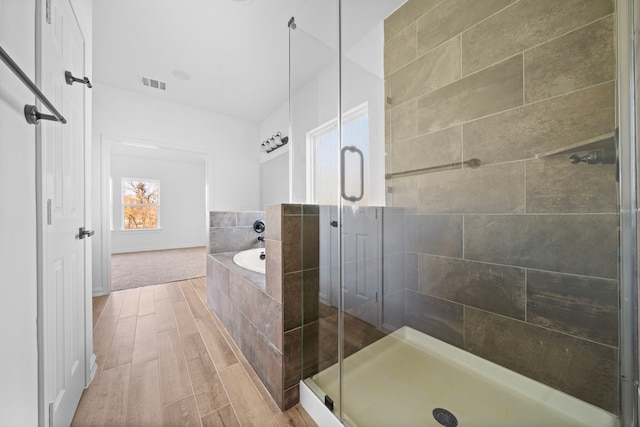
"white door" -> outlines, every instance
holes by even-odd
[[[84,85],[65,83],[65,71],[70,71],[75,75],[84,76],[84,40],[68,0],[44,0],[45,8],[40,25],[40,86],[43,92],[67,119],[67,124],[45,121],[39,123],[38,149],[41,214],[41,299],[41,396],[44,407],[44,426],[68,426],[72,420],[85,384],[85,245],[87,241],[79,230],[85,223],[84,188]]]

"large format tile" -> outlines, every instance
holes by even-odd
[[[117,326],[114,333],[110,349],[105,363],[104,368],[107,369],[129,363],[131,363],[133,356],[137,317],[134,315],[129,317],[119,318]]]
[[[542,271],[530,270],[527,275],[527,322],[566,332],[581,337],[612,346],[618,346],[618,284],[616,280],[610,280],[579,276],[551,273]]]
[[[282,205],[270,205],[265,207],[265,238],[271,240],[281,241],[281,233],[282,211]]]
[[[265,247],[266,260],[265,271],[265,291],[278,302],[282,302],[283,295],[282,286],[282,273],[283,269],[282,260],[282,244],[280,241],[272,240],[265,240]]]
[[[464,247],[466,259],[575,274],[587,275],[606,278],[613,278],[617,277],[618,216],[614,214],[599,214],[595,215],[577,214],[573,215],[466,215],[464,222]]]
[[[459,347],[463,347],[463,306],[458,304],[412,291],[406,291],[406,308],[405,319],[407,326],[411,327],[455,346]]]
[[[443,0],[408,0],[402,7],[398,8],[395,12],[385,19],[384,24],[384,34],[385,40],[389,40],[425,13],[441,2]]]
[[[237,227],[237,212],[213,211],[210,214],[210,227]]]
[[[299,271],[302,269],[302,244],[303,220],[301,215],[283,215],[282,220],[282,257],[283,273]]]
[[[467,167],[438,173],[425,174],[418,177],[418,213],[424,214],[435,213],[520,213],[524,212],[524,166],[521,162],[497,165],[493,165],[472,169]]]
[[[407,215],[406,238],[407,251],[428,254],[456,257],[462,257],[462,215]]]
[[[259,247],[259,243],[257,240],[258,234],[254,231],[252,227],[231,227],[227,228],[210,228],[210,254],[238,251]]]
[[[522,0],[505,9],[482,22],[463,34],[462,44],[463,66],[463,74],[467,74],[485,67],[552,39],[614,12],[614,0]]]
[[[445,128],[488,115],[519,106],[523,104],[523,65],[522,56],[518,55],[479,72],[468,76],[418,98],[418,133],[425,133]]]
[[[386,80],[388,85],[387,97],[391,97],[392,105],[399,105],[416,97],[432,91],[453,82],[461,77],[460,44],[459,38],[454,38],[428,53],[387,76]]]
[[[417,100],[414,99],[402,104],[395,106],[385,113],[390,117],[389,129],[392,143],[406,139],[412,138],[418,135],[417,104]]]
[[[285,389],[289,388],[297,384],[302,378],[302,327],[297,328],[289,331],[284,334],[283,372],[283,385]]]
[[[615,126],[615,83],[606,83],[600,85],[505,112],[465,124],[463,128],[465,156],[478,158],[485,164],[533,158],[537,154],[564,147],[588,139],[612,132]]]
[[[395,173],[456,163],[461,161],[462,137],[462,126],[455,126],[453,127],[394,143],[391,149],[390,161],[387,161],[387,173]]]
[[[465,349],[479,356],[581,399],[611,412],[617,412],[618,369],[617,349],[500,316],[471,308],[465,306]]]
[[[421,17],[418,21],[418,55],[422,55],[444,42],[459,34],[505,7],[516,0],[485,0],[481,1],[473,0],[449,0],[441,3],[428,13]]]
[[[414,22],[404,29],[393,38],[385,43],[384,52],[384,75],[387,76],[391,73],[401,68],[417,58],[417,26]]]
[[[566,155],[526,161],[526,213],[614,213],[618,211],[617,198],[616,165],[610,164],[589,165],[584,163],[574,165],[569,162]]]
[[[518,319],[525,320],[525,269],[467,261],[461,259],[438,257],[427,255],[419,255],[419,292],[443,299],[478,308]]]
[[[525,53],[525,102],[529,103],[570,92],[615,79],[616,65],[614,42],[614,18],[610,16],[601,20],[537,47]]]
[[[282,351],[282,305],[239,275],[232,273],[230,275],[230,299],[248,319],[278,350]]]

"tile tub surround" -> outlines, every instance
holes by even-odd
[[[233,263],[233,253],[209,254],[207,269],[207,302],[227,330],[234,341],[280,408],[284,410],[282,382],[283,361],[282,305],[265,292],[265,276],[242,268]]]
[[[565,156],[539,158],[535,155],[614,131],[615,121],[614,0],[449,0],[441,2],[410,0],[385,21],[386,134],[387,174],[479,158],[483,165],[478,169],[461,168],[387,180],[387,205],[399,209],[385,219],[385,229],[394,229],[385,240],[385,267],[397,278],[404,277],[404,315],[385,312],[385,324],[396,327],[403,323],[614,413],[618,411],[618,347],[617,212],[615,165],[571,165]],[[393,307],[403,307],[397,292],[384,296]],[[390,273],[384,283],[392,283]]]
[[[263,211],[242,211],[238,212],[220,211],[210,211],[210,218],[209,241],[209,253],[220,253],[244,250],[261,247],[256,237],[261,236],[253,230],[253,225],[254,221],[259,219],[265,222],[265,215]]]
[[[318,206],[284,204],[266,207],[263,217],[265,221],[266,275],[246,271],[232,262],[233,252],[209,254],[207,269],[207,296],[209,305],[218,316],[265,386],[280,408],[284,410],[294,406],[298,401],[298,383],[301,378],[302,340],[301,304],[300,299],[303,286],[308,287],[306,307],[307,316],[315,299],[317,313],[318,253]],[[255,213],[211,212],[213,236],[242,236],[245,228],[251,230],[246,235],[256,239],[256,234],[252,229]],[[216,250],[229,249],[228,243],[219,244],[211,243]],[[234,251],[245,249],[235,245]]]

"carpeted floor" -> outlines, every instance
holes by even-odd
[[[206,276],[206,247],[196,247],[192,248],[128,253],[120,254],[113,254],[111,258],[111,290],[114,291],[177,281]]]

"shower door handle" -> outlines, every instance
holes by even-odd
[[[363,154],[361,150],[354,146],[346,146],[341,149],[341,194],[344,199],[351,202],[355,202],[359,201],[363,198],[364,194],[364,158]],[[359,155],[360,159],[360,193],[358,196],[354,195],[350,196],[346,194],[345,185],[345,155],[347,151],[353,152]]]

